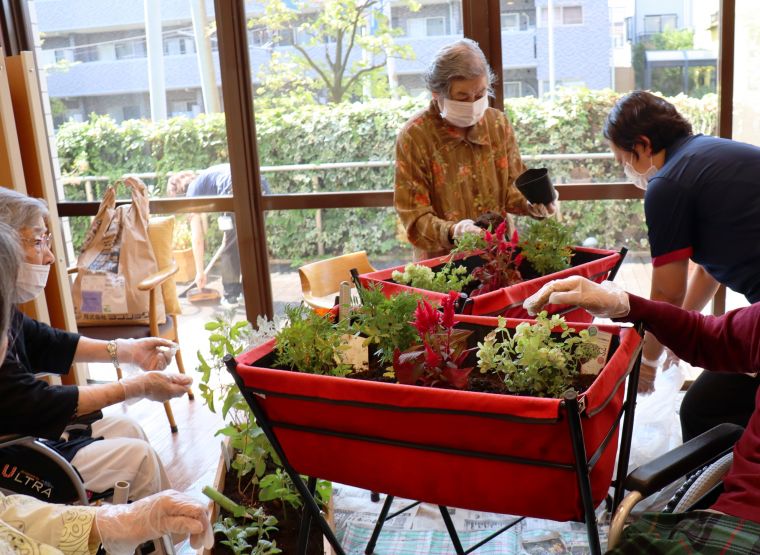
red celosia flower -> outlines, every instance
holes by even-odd
[[[450,291],[447,297],[442,300],[441,305],[443,309],[443,313],[441,321],[442,326],[448,329],[452,328],[454,324],[455,303],[459,296],[459,294],[455,291]]]
[[[435,331],[440,321],[441,316],[440,312],[433,307],[426,301],[423,300],[419,302],[415,311],[415,319],[413,323],[414,327],[417,329],[421,336]]]
[[[507,228],[506,225],[506,221],[502,221],[497,227],[495,231],[495,235],[496,237],[499,241],[503,240],[506,233]]]

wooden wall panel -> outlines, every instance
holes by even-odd
[[[32,52],[22,52],[18,55],[7,57],[6,62],[10,92],[18,142],[25,180],[25,188],[16,188],[32,196],[46,199],[49,209],[49,228],[52,235],[52,249],[57,259],[51,270],[45,293],[47,317],[38,312],[37,317],[47,321],[56,328],[72,331],[77,330],[69,279],[66,269],[65,250],[58,213],[54,177],[36,66]],[[82,383],[85,378],[84,369],[80,366],[71,378],[75,383]]]
[[[9,75],[9,70],[6,57],[0,52],[0,185],[23,193],[27,192],[25,176],[22,160],[21,148],[19,143],[17,126],[13,106],[10,84],[12,80]],[[43,296],[21,306],[23,311],[33,317],[45,322],[50,322],[46,300]]]

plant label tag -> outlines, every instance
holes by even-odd
[[[612,333],[602,331],[592,325],[589,329],[592,344],[600,348],[600,353],[595,357],[584,363],[581,367],[580,373],[583,375],[598,375],[604,366],[606,361],[612,339]]]
[[[357,371],[369,370],[369,354],[367,346],[364,343],[364,338],[358,336],[346,334],[342,336],[344,346],[336,354],[336,362],[351,365]]]

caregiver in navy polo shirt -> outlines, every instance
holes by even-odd
[[[646,190],[644,204],[653,265],[651,299],[670,303],[691,310],[702,310],[722,283],[740,293],[752,303],[760,301],[760,148],[739,142],[703,135],[693,135],[691,125],[670,103],[648,92],[635,91],[618,100],[607,118],[604,133],[618,162],[624,166],[626,175],[638,186]],[[754,409],[756,392],[760,378],[744,374],[725,374],[704,371],[686,393],[680,412],[684,442],[722,422],[732,422],[745,426]],[[664,348],[648,333],[643,348],[641,391],[651,390],[658,361]],[[694,271],[688,276],[689,260],[697,264]]]

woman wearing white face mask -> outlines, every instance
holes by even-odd
[[[193,547],[212,547],[213,538],[205,505],[181,493],[166,491],[128,505],[90,507],[49,504],[23,495],[0,495],[0,553],[35,553],[55,555],[95,554],[101,544],[112,555],[134,553],[136,547],[145,541],[167,534],[173,534],[177,539],[189,536]],[[18,296],[17,282],[21,264],[21,250],[16,231],[0,221],[0,360],[5,358],[13,306]]]
[[[636,90],[618,100],[609,115],[604,128],[604,133],[618,162],[623,165],[627,176],[638,186],[646,190],[644,203],[653,266],[651,299],[668,302],[689,310],[701,310],[711,298],[721,283],[742,294],[752,303],[760,301],[760,148],[731,140],[692,134],[691,126],[670,103],[648,92]],[[722,422],[732,422],[745,425],[754,407],[754,397],[760,378],[731,374],[703,373],[687,392],[680,412],[684,441]],[[663,349],[654,337],[648,336],[643,351],[642,386],[651,390],[657,365]],[[689,259],[698,264],[689,275]]]
[[[65,429],[75,417],[89,414],[127,399],[148,399],[162,401],[185,394],[193,381],[189,376],[159,372],[143,372],[109,384],[74,386],[55,386],[36,379],[34,373],[47,372],[66,375],[74,362],[111,362],[115,357],[121,363],[131,362],[147,370],[164,370],[168,361],[173,343],[160,339],[118,340],[114,343],[92,339],[52,328],[13,310],[8,349],[0,368],[0,434],[20,434],[41,437],[77,468],[88,490],[100,493],[111,488],[118,479],[130,482],[130,498],[138,499],[170,487],[169,479],[158,456],[149,444],[139,424],[124,416],[94,418],[88,430],[75,436]],[[16,302],[29,301],[43,292],[50,266],[54,260],[46,227],[47,207],[43,202],[0,186],[0,220],[19,233],[23,257],[16,284]]]
[[[555,204],[531,205],[514,186],[514,181],[526,168],[521,159],[512,127],[503,112],[488,107],[488,98],[494,79],[481,50],[473,40],[463,39],[440,49],[424,77],[433,97],[429,107],[413,116],[400,131],[396,145],[396,168],[394,205],[414,247],[417,260],[445,254],[453,247],[453,239],[467,232],[481,232],[472,221],[485,212],[506,213],[544,217],[554,212]]]

